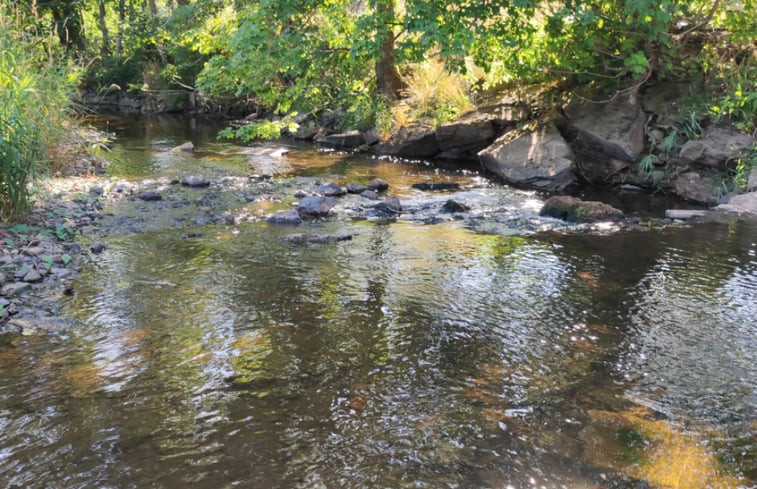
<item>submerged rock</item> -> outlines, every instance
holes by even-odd
[[[319,244],[337,242],[352,240],[353,235],[349,234],[322,235],[293,234],[280,238],[281,242],[300,244]]]
[[[181,178],[180,182],[182,186],[194,188],[200,188],[207,187],[211,184],[204,177],[196,175],[186,175]]]
[[[309,196],[311,197],[306,197],[300,201],[296,210],[303,219],[310,219],[327,216],[331,209],[336,205],[337,201],[334,197]]]
[[[372,213],[375,217],[386,218],[393,218],[400,214],[402,210],[401,204],[398,198],[394,196],[387,196],[384,200],[373,207]]]
[[[293,225],[297,225],[302,222],[302,218],[297,210],[280,210],[275,213],[267,218],[267,222],[274,224]]]
[[[484,167],[514,185],[532,187],[547,190],[562,190],[575,181],[573,173],[575,158],[571,149],[552,122],[538,127],[529,132],[512,131],[497,139],[491,146],[479,153],[480,160]]]
[[[458,183],[444,182],[424,182],[412,184],[412,188],[425,191],[437,191],[458,190],[460,186]]]
[[[95,242],[90,245],[90,251],[93,253],[97,254],[101,253],[105,250],[105,246],[101,243],[99,242]]]
[[[589,222],[601,220],[618,220],[623,218],[623,212],[607,204],[596,201],[584,201],[575,197],[565,196],[553,196],[546,201],[540,212],[540,216],[545,216],[552,217],[572,222]]]

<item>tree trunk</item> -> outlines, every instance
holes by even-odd
[[[65,46],[67,50],[76,50],[83,52],[87,46],[84,30],[83,20],[81,12],[76,4],[71,0],[59,0],[40,3],[40,6],[48,8],[52,15],[57,33],[61,44]]]
[[[104,0],[99,0],[98,4],[99,12],[98,22],[99,26],[102,36],[102,41],[101,52],[103,56],[108,56],[111,52],[110,43],[110,39],[108,30],[106,22],[106,9]]]
[[[157,17],[158,12],[155,0],[148,0],[150,15],[151,13],[152,17]]]
[[[116,55],[120,57],[123,53],[123,28],[125,21],[125,0],[119,0],[118,9],[118,28],[116,44]]]
[[[377,83],[377,88],[379,93],[391,99],[397,99],[403,87],[403,83],[400,77],[395,63],[394,50],[394,34],[392,24],[395,17],[395,0],[376,0],[376,9],[377,17],[379,21],[377,30],[376,39],[379,49],[378,58],[375,64],[375,68]]]

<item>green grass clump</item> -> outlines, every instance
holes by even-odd
[[[37,174],[42,170],[47,158],[47,148],[55,145],[65,134],[64,128],[67,123],[69,97],[75,81],[70,71],[59,64],[62,57],[56,52],[57,44],[49,35],[39,35],[29,27],[24,28],[20,13],[7,7],[0,7],[0,219],[7,220],[24,213],[30,206],[30,186]]]

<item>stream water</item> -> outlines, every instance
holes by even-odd
[[[536,216],[542,197],[493,183],[474,169],[456,170],[318,152],[306,145],[279,159],[215,140],[212,124],[181,119],[111,120],[108,127],[117,132],[111,175],[131,179],[202,175],[214,182],[207,190],[167,186],[163,202],[124,201],[107,209],[99,239],[106,247],[74,281],[75,296],[65,299],[64,312],[76,321],[64,334],[0,339],[0,486],[23,488],[660,488],[750,488],[757,483],[757,225],[745,223],[579,234]],[[259,216],[291,206],[296,190],[328,181],[365,183],[376,176],[387,180],[408,211],[395,222],[354,220],[349,212],[294,228],[271,225],[260,219],[231,225],[213,219],[218,214]],[[352,233],[352,241],[301,245],[279,240],[290,233]],[[471,215],[436,220],[434,209],[451,197],[471,206]],[[463,190],[442,194],[417,191],[410,184],[429,180],[461,183]],[[189,139],[196,145],[194,155],[169,151]],[[273,181],[245,181],[249,173],[273,173]],[[641,195],[643,209],[658,209]]]

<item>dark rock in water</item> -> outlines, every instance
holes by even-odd
[[[308,193],[302,190],[298,190],[294,195],[296,198],[301,199],[302,199],[308,196]]]
[[[298,211],[294,210],[280,210],[275,213],[267,218],[267,222],[274,224],[297,225],[301,223],[302,219]]]
[[[460,186],[456,183],[444,182],[424,182],[420,183],[412,184],[412,188],[425,191],[437,191],[454,190],[458,190]]]
[[[348,183],[346,186],[347,192],[353,194],[360,194],[369,188],[365,185],[352,183]]]
[[[471,209],[467,206],[454,200],[449,199],[442,207],[442,212],[449,213],[457,213],[466,212]]]
[[[296,210],[303,219],[309,219],[327,216],[329,212],[336,204],[337,202],[336,198],[331,197],[312,196],[304,198],[300,202]]]
[[[329,182],[316,188],[316,192],[322,195],[329,197],[335,197],[345,195],[347,192],[347,190],[333,182]]]
[[[189,153],[194,152],[194,146],[192,142],[187,142],[175,147],[170,151],[179,152],[187,152]]]
[[[97,254],[101,253],[105,250],[105,246],[101,243],[99,242],[95,242],[90,245],[90,251],[93,253]]]
[[[364,190],[360,195],[365,198],[367,199],[374,200],[378,200],[379,196],[377,192],[372,190]]]
[[[573,173],[575,157],[570,147],[561,135],[553,123],[546,124],[509,132],[500,137],[490,146],[479,153],[479,159],[484,167],[514,185],[532,187],[547,190],[562,190],[575,181]]]
[[[677,177],[672,183],[672,189],[677,196],[685,200],[708,205],[713,205],[718,203],[719,197],[714,184],[702,178],[700,174],[695,172],[687,172]]]
[[[269,174],[253,174],[248,176],[249,180],[261,181],[265,181],[270,180],[274,177],[273,176]]]
[[[159,192],[155,191],[142,191],[137,194],[136,197],[141,200],[146,201],[158,201],[162,200],[162,196]]]
[[[31,285],[25,282],[15,282],[8,284],[4,285],[0,290],[0,295],[8,297],[11,297],[30,289]]]
[[[394,196],[386,196],[384,201],[376,205],[373,209],[375,215],[379,217],[395,217],[400,214],[402,209],[401,204],[398,198]]]
[[[443,124],[436,128],[436,134],[442,154],[436,157],[454,160],[474,158],[478,152],[493,142],[497,135],[495,124],[496,116],[489,114],[473,113],[455,121]]]
[[[617,220],[623,218],[623,212],[609,205],[596,201],[583,201],[577,198],[568,196],[553,196],[546,201],[540,212],[540,216],[546,216],[566,220],[572,222],[589,222],[601,220]]]
[[[389,187],[389,183],[379,178],[375,178],[368,184],[367,188],[374,191],[378,192],[382,192],[387,190]]]
[[[294,234],[279,238],[281,242],[300,244],[320,244],[345,241],[352,240],[353,235],[349,234],[325,235]]]
[[[344,133],[327,135],[328,136],[318,137],[315,140],[324,146],[336,149],[352,150],[364,144],[365,144],[364,134],[357,130]]]
[[[180,182],[182,186],[194,188],[198,188],[207,187],[211,184],[204,177],[196,175],[186,175],[181,178]]]
[[[179,238],[183,240],[186,239],[202,237],[203,235],[202,233],[196,232],[192,232],[188,233],[184,233],[179,236]]]

